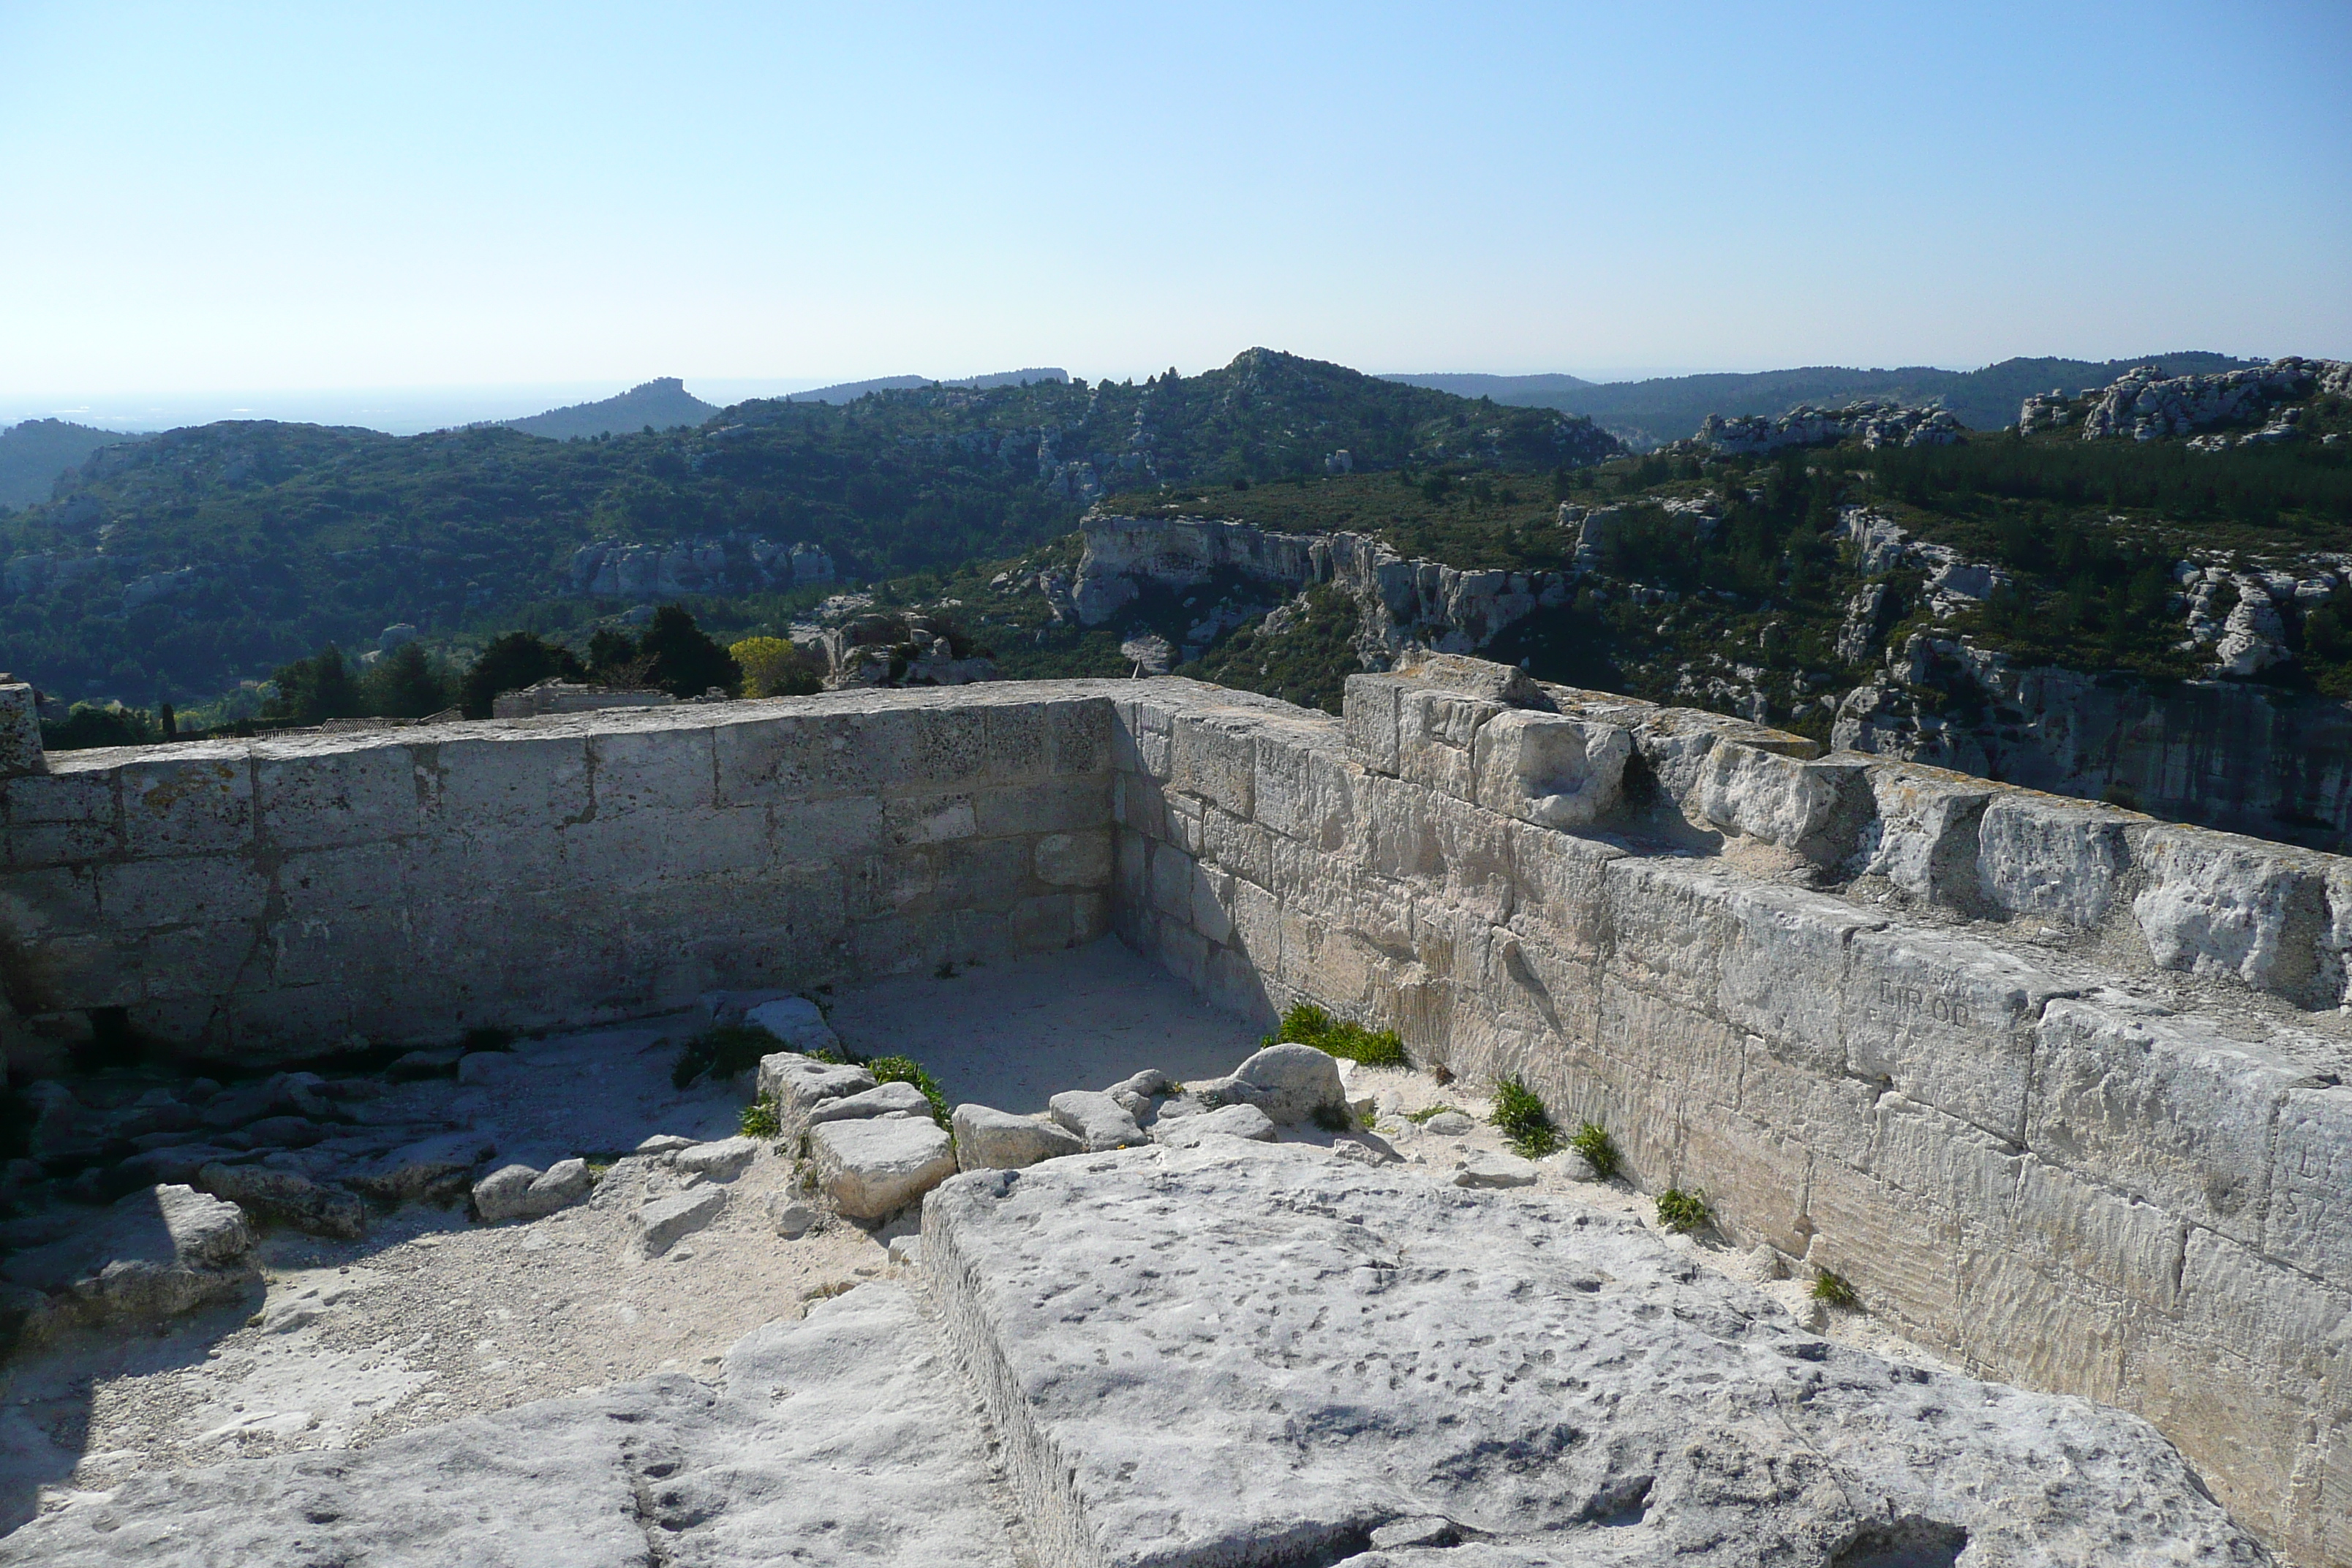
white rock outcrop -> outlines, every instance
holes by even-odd
[[[816,1125],[810,1132],[810,1157],[818,1180],[840,1214],[854,1219],[880,1220],[896,1213],[957,1172],[950,1134],[929,1119],[894,1115],[871,1119],[831,1121]]]
[[[2263,1552],[2214,1504],[2169,1444],[2143,1421],[2078,1399],[2033,1394],[1888,1362],[1812,1337],[1754,1291],[1693,1265],[1642,1227],[1554,1197],[1444,1186],[1304,1147],[1216,1140],[1190,1153],[1154,1151],[960,1177],[925,1205],[923,1262],[957,1355],[971,1371],[1004,1446],[1011,1480],[1045,1561],[1073,1564],[1200,1565],[1284,1561],[1534,1563],[1988,1562],[2028,1565],[2171,1561],[2260,1562]],[[1356,1556],[1386,1540],[1476,1542],[1440,1555]]]

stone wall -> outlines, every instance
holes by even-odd
[[[134,1027],[204,1054],[251,1063],[313,1056],[352,1042],[439,1042],[478,1025],[521,1028],[643,1014],[685,1004],[710,986],[810,986],[1064,946],[1108,930],[1110,710],[1099,699],[1028,689],[997,694],[868,693],[855,702],[751,702],[53,754],[45,772],[0,782],[6,861],[0,881],[9,1000],[29,1026],[12,1056],[82,1028],[90,1009],[124,1008]]]
[[[2152,1417],[2243,1521],[2304,1563],[2352,1564],[2352,1020],[2346,1016],[2352,862],[1812,743],[1731,719],[1549,687],[1494,665],[1433,656],[1403,674],[1353,677],[1344,721],[1190,681],[1008,683],[60,755],[0,786],[11,1001],[52,1031],[105,1007],[195,1051],[255,1062],[368,1041],[443,1041],[468,1026],[574,1023],[667,1008],[713,986],[810,986],[1058,946],[1113,930],[1214,998],[1262,1019],[1299,998],[1401,1033],[1416,1056],[1476,1080],[1517,1073],[1562,1121],[1605,1123],[1639,1185],[1703,1188],[1727,1237],[1846,1275],[1870,1310],[1990,1375],[2109,1401]]]
[[[1121,934],[1225,1003],[1267,1014],[1299,997],[1402,1033],[1416,1057],[1476,1079],[1517,1073],[1564,1122],[1603,1122],[1642,1187],[1702,1187],[1727,1234],[1848,1277],[1870,1309],[1985,1373],[2118,1404],[2153,1418],[2241,1518],[2303,1563],[2352,1563],[2352,1056],[2340,1018],[2347,864],[1897,763],[1811,755],[1809,742],[1728,720],[1559,690],[1511,696],[1499,670],[1483,693],[1380,676],[1351,679],[1346,728],[1270,703],[1168,683],[1120,701],[1117,922]],[[1602,830],[1543,826],[1581,815]]]

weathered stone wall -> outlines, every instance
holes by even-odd
[[[1058,946],[1112,929],[1217,999],[1263,1018],[1298,997],[1402,1033],[1417,1056],[1475,1079],[1518,1073],[1563,1121],[1604,1122],[1641,1185],[1703,1187],[1727,1232],[1848,1276],[1871,1309],[1991,1375],[2108,1400],[2154,1418],[2244,1521],[2305,1563],[2352,1563],[2352,1028],[2346,1016],[2352,863],[1811,743],[1730,719],[1548,688],[1495,666],[1443,658],[1350,682],[1345,721],[1186,680],[999,684],[63,755],[0,785],[10,999],[38,1026],[108,1007],[200,1051],[257,1061],[368,1041],[440,1041],[470,1026],[572,1023],[671,1007],[712,986],[807,986]]]
[[[946,697],[912,692],[581,715],[50,755],[46,773],[0,782],[6,852],[0,912],[9,943],[8,997],[37,1034],[79,1026],[89,1009],[121,1007],[147,1034],[246,1062],[313,1056],[350,1042],[444,1041],[478,1024],[523,1027],[655,1012],[715,986],[807,986],[1065,946],[1108,929],[1110,710],[1097,698],[1012,689]]]
[[[1605,1123],[1642,1186],[1703,1187],[1726,1232],[1847,1276],[1872,1309],[1990,1374],[2113,1402],[2154,1418],[2241,1517],[2304,1563],[2352,1563],[2352,1055],[2340,1023],[2346,863],[1873,758],[1810,759],[1806,742],[1707,716],[1554,690],[1555,715],[1392,677],[1352,679],[1347,728],[1274,704],[1170,682],[1120,701],[1116,918],[1122,934],[1216,997],[1265,1013],[1299,997],[1402,1032],[1417,1057],[1475,1078],[1518,1073],[1562,1121]],[[1612,730],[1634,745],[1598,831],[1539,826],[1576,803],[1574,752],[1606,762]],[[1530,735],[1577,731],[1531,773]]]

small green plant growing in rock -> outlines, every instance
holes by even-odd
[[[1709,1224],[1711,1215],[1703,1192],[1696,1189],[1686,1191],[1671,1186],[1656,1198],[1656,1211],[1661,1226],[1677,1234],[1685,1234]]]
[[[879,1083],[898,1081],[913,1084],[929,1102],[935,1121],[942,1128],[951,1127],[951,1111],[943,1090],[938,1081],[919,1064],[901,1055],[874,1058],[863,1064]]]
[[[743,1108],[740,1119],[740,1131],[744,1136],[763,1139],[772,1139],[781,1135],[780,1108],[772,1096],[763,1096]]]
[[[1582,1123],[1576,1133],[1568,1141],[1570,1149],[1585,1160],[1600,1180],[1612,1179],[1620,1170],[1621,1161],[1619,1152],[1608,1132],[1599,1124],[1589,1121]]]
[[[1490,1122],[1502,1131],[1515,1152],[1525,1158],[1535,1159],[1549,1154],[1559,1147],[1560,1139],[1539,1098],[1515,1076],[1504,1078],[1497,1083]]]
[[[1352,1119],[1347,1108],[1341,1105],[1325,1104],[1314,1108],[1312,1119],[1318,1127],[1327,1131],[1340,1132],[1349,1131],[1352,1125]]]
[[[1851,1283],[1840,1274],[1825,1269],[1818,1270],[1810,1290],[1811,1298],[1832,1308],[1845,1310],[1858,1310],[1859,1298]]]
[[[746,1026],[719,1026],[689,1039],[682,1047],[670,1077],[674,1087],[682,1089],[707,1074],[716,1079],[730,1079],[744,1071],[756,1068],[761,1058],[782,1049],[781,1042],[765,1029]]]
[[[1392,1030],[1373,1031],[1352,1022],[1335,1020],[1326,1011],[1309,1003],[1297,1003],[1283,1014],[1278,1031],[1263,1038],[1262,1046],[1288,1042],[1309,1045],[1333,1057],[1373,1067],[1406,1067],[1411,1064],[1399,1036]]]
[[[1424,1125],[1438,1115],[1452,1111],[1457,1111],[1461,1109],[1443,1102],[1423,1109],[1402,1113],[1403,1119],[1416,1125]]]

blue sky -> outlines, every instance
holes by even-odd
[[[1205,368],[1258,342],[1378,370],[1609,371],[1836,363],[1976,364],[2025,353],[2104,357],[2179,348],[2352,355],[2352,5],[143,5],[0,0],[0,405],[76,394],[462,386],[612,390],[655,374],[782,384],[1058,363],[1088,377]]]

